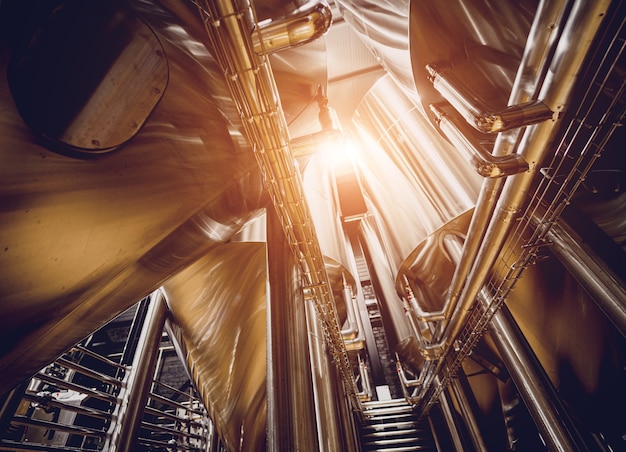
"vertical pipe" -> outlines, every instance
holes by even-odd
[[[588,450],[563,405],[552,383],[540,364],[509,311],[505,304],[495,315],[489,325],[490,334],[515,385],[537,427],[542,438],[549,450],[556,451]]]
[[[460,452],[465,452],[466,450],[463,439],[463,435],[458,424],[446,390],[444,388],[439,397],[439,401],[442,413],[450,434],[450,435],[455,451]],[[436,384],[440,384],[439,379],[436,377]]]
[[[306,300],[308,331],[310,335],[309,340],[316,416],[319,447],[319,452],[330,452],[342,449],[341,434],[341,424],[339,420],[337,402],[339,395],[336,385],[331,378],[333,369],[324,346],[323,332],[312,300]]]
[[[462,369],[459,369],[457,378],[453,379],[451,383],[451,387],[460,410],[474,448],[478,451],[486,451],[487,449],[482,437],[478,423],[475,416],[475,411],[472,407],[468,394],[471,390],[466,377]]]
[[[574,277],[590,295],[598,306],[605,314],[608,320],[616,326],[623,336],[626,336],[626,288],[619,277],[596,252],[590,244],[578,236],[573,229],[566,221],[562,220],[550,228],[546,236],[552,244],[551,250]]]
[[[156,358],[160,347],[167,311],[164,294],[158,289],[150,297],[150,301],[131,367],[126,375],[123,388],[119,396],[119,403],[114,413],[116,420],[109,429],[109,444],[105,449],[111,452],[131,452],[135,444],[141,423],[144,409],[152,381]]]
[[[267,260],[269,280],[269,300],[267,310],[268,322],[267,349],[267,438],[269,451],[301,451],[317,449],[317,441],[314,402],[305,307],[298,264],[282,230],[282,226],[274,210],[267,209]]]

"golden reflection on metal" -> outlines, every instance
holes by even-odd
[[[252,34],[253,49],[259,54],[267,54],[302,45],[319,38],[328,31],[332,20],[332,15],[329,6],[322,2],[310,2],[284,18],[261,23]]]
[[[356,171],[360,176],[369,210],[381,218],[378,226],[385,252],[390,260],[392,272],[395,278],[404,261],[425,238],[446,223],[472,208],[477,197],[480,178],[471,169],[467,162],[440,136],[421,112],[389,76],[384,76],[370,90],[361,102],[353,119],[357,131],[355,135],[359,148],[359,158],[355,160]],[[399,286],[399,294],[404,290]]]
[[[345,389],[354,410],[361,410],[350,364],[341,335],[336,310],[323,259],[309,209],[302,190],[302,184],[291,150],[289,134],[269,61],[266,56],[256,54],[251,38],[252,30],[258,26],[251,4],[235,5],[227,0],[213,2],[198,2],[198,9],[217,58],[223,70],[232,95],[240,111],[248,137],[253,144],[258,163],[265,178],[266,185],[289,243],[299,261],[306,283],[315,294],[316,306],[320,313],[329,347],[341,374]]]
[[[265,448],[266,407],[266,251],[264,243],[241,243],[223,244],[168,281],[164,286],[168,304],[173,314],[176,326],[180,328],[180,339],[183,343],[189,368],[211,418],[228,447],[233,450],[261,450]],[[236,273],[238,283],[233,285],[233,277]]]
[[[238,131],[238,115],[218,66],[212,57],[192,59],[183,40],[193,39],[190,33],[181,34],[182,26],[186,29],[200,28],[196,14],[172,13],[182,3],[160,4],[134,2],[132,12],[121,2],[123,14],[139,14],[150,26],[168,52],[169,80],[167,90],[139,132],[123,149],[97,159],[81,160],[60,155],[48,149],[37,140],[18,114],[5,77],[0,77],[0,175],[2,180],[0,210],[2,251],[0,255],[0,392],[34,372],[159,286],[168,277],[213,247],[226,241],[267,202],[258,168],[249,146]],[[8,37],[2,35],[0,69],[6,73],[11,48]]]
[[[528,193],[539,167],[535,164],[530,166],[527,172],[508,178],[500,188],[488,180],[484,182],[482,193],[490,195],[479,200],[459,265],[453,279],[453,288],[462,290],[458,296],[453,290],[451,296],[456,298],[448,305],[454,309],[451,318],[437,330],[424,353],[441,359],[427,362],[422,371],[425,375],[423,384],[410,400],[414,403],[422,403],[422,408],[427,409],[435,400],[454,375],[454,371],[469,353],[501,302],[505,299],[525,265],[514,265],[510,267],[511,278],[506,277],[494,295],[484,285],[509,234],[515,224],[514,219],[527,200]],[[533,73],[538,79],[533,86],[541,86],[538,98],[542,99],[551,110],[558,111],[568,104],[576,78],[587,51],[602,21],[609,2],[591,4],[576,2],[573,8],[561,16],[562,22],[556,27],[562,31],[559,41],[543,43],[548,48],[554,44],[553,51],[538,51],[542,55],[551,57],[549,62],[523,57],[518,73]],[[525,129],[516,151],[528,162],[542,162],[552,150],[551,144],[561,124],[557,121],[548,121]],[[550,16],[540,9],[531,32],[531,37],[541,32]],[[514,87],[511,97],[525,97],[528,85],[521,83]],[[528,39],[526,53],[537,54],[533,39]],[[550,65],[551,70],[543,81],[544,73],[536,68]],[[484,300],[485,310],[478,309],[476,302],[479,298]],[[574,38],[581,44],[574,48],[571,44]],[[535,65],[529,69],[524,65],[530,63]],[[467,257],[467,250],[472,250],[472,255]],[[451,362],[446,360],[452,355]],[[463,331],[463,337],[457,340]]]

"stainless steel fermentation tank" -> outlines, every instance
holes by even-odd
[[[223,17],[193,2],[66,2],[60,8],[37,7],[41,22],[28,19],[29,2],[3,4],[0,97],[0,392],[5,392],[146,295],[163,286],[172,316],[171,330],[222,439],[229,447],[256,450],[267,442],[265,427],[273,415],[267,400],[267,328],[268,289],[300,304],[301,340],[314,336],[289,365],[296,373],[306,369],[316,393],[301,390],[299,403],[318,414],[309,418],[319,435],[301,430],[302,439],[331,449],[347,445],[345,420],[357,406],[344,346],[353,360],[366,343],[353,329],[356,322],[351,290],[359,290],[359,275],[344,227],[355,222],[392,349],[396,354],[407,400],[425,412],[442,399],[457,375],[471,374],[467,392],[476,400],[478,422],[516,420],[511,408],[522,397],[549,445],[578,444],[578,439],[560,437],[571,425],[552,427],[541,415],[555,411],[540,388],[526,389],[524,368],[514,359],[526,354],[504,315],[477,331],[484,341],[472,343],[473,314],[504,300],[547,377],[572,406],[577,423],[598,431],[584,408],[615,404],[605,391],[618,391],[623,340],[623,286],[593,272],[592,251],[576,248],[569,229],[555,229],[550,236],[560,260],[546,251],[499,297],[533,229],[544,230],[538,207],[527,220],[533,227],[516,234],[509,228],[534,189],[543,162],[557,152],[558,110],[568,114],[583,56],[564,49],[581,29],[581,47],[588,47],[608,5],[582,2],[386,2],[337,0],[337,12],[377,58],[386,73],[368,89],[355,110],[339,118],[344,132],[318,118],[333,61],[326,61],[327,37],[293,48],[282,20],[303,4],[296,2],[256,2],[254,19],[246,2],[209,2]],[[349,170],[336,168],[313,148],[350,137],[359,151]],[[270,77],[262,78],[269,64],[243,68],[258,83],[232,88],[241,74],[229,73],[225,63],[257,61],[244,52],[272,53]],[[619,215],[607,212],[622,197],[597,207],[585,197],[580,207],[619,239]],[[501,445],[499,435],[512,444],[526,434],[509,425],[495,433],[483,430],[484,441]],[[237,16],[244,26],[231,30],[233,47],[210,27]],[[350,182],[363,208],[348,215],[341,183]],[[258,35],[234,36],[256,20],[278,39],[265,42]],[[317,38],[331,25],[324,10],[312,9],[318,28],[310,37]],[[278,271],[267,255],[287,250],[296,251]],[[620,170],[616,141],[607,143],[609,161]],[[465,343],[476,347],[471,359],[457,358]],[[617,333],[601,311],[616,312]],[[274,155],[296,158],[272,167]],[[289,244],[274,240],[283,226]],[[267,220],[264,211],[276,208],[279,217]],[[242,8],[240,16],[226,14],[232,5]],[[608,423],[608,412],[589,411]],[[294,184],[286,191],[277,178]]]

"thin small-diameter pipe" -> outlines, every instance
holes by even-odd
[[[114,412],[115,420],[109,429],[108,440],[105,449],[114,452],[131,452],[135,445],[142,419],[145,403],[148,397],[157,356],[160,347],[163,330],[167,313],[167,309],[164,294],[159,288],[150,297],[150,302],[146,316],[131,366],[124,379],[124,385],[119,396],[119,402]]]

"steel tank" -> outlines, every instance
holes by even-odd
[[[129,81],[139,91],[146,75],[120,59],[139,55],[154,60],[154,71],[162,71],[161,86],[150,77],[144,105],[119,116],[109,115],[111,106],[90,102],[101,93],[121,101],[127,93],[116,91],[117,81],[105,78],[77,94],[64,79],[84,69],[82,59],[64,61],[56,70],[49,64],[64,55],[58,48],[46,49],[41,42],[83,39],[82,11],[79,1],[55,12],[29,9],[28,5],[4,5],[4,19],[14,25],[3,29],[1,66],[9,76],[0,78],[0,127],[3,138],[0,148],[0,243],[0,327],[2,342],[0,361],[0,391],[5,391],[159,286],[172,275],[229,238],[266,203],[255,159],[243,138],[227,88],[206,43],[195,8],[176,3],[151,5],[141,2],[105,7],[110,14],[89,18],[98,25],[88,39],[94,45],[112,36],[98,33],[108,23],[125,23],[115,34],[118,55],[92,55],[104,73]],[[9,85],[7,80],[30,74],[33,88],[63,88],[86,106],[67,123],[81,126],[92,147],[83,146],[71,136],[43,127],[56,118],[54,97],[47,98],[48,104],[37,105],[41,99],[24,97],[28,85]],[[111,139],[109,150],[89,128],[100,124],[104,113],[109,121],[122,121],[110,130],[121,128],[124,123],[136,129],[130,138]],[[50,78],[38,81],[28,70],[52,70]],[[47,109],[50,115],[32,119],[40,109]],[[30,32],[41,40],[29,44]],[[41,23],[31,24],[32,17],[42,17]]]
[[[262,242],[233,242],[216,248],[167,282],[164,286],[168,304],[173,314],[173,324],[176,336],[199,393],[220,436],[226,446],[233,450],[264,450],[266,442],[266,285],[267,278],[266,261],[266,245]],[[235,284],[232,277],[237,275]]]
[[[374,85],[357,108],[353,121],[358,136],[363,137],[359,145],[359,154],[356,165],[368,207],[368,211],[378,218],[375,230],[380,241],[399,295],[405,291],[399,277],[401,269],[414,267],[415,250],[431,236],[448,223],[471,210],[477,197],[480,180],[462,156],[435,131],[428,120],[391,77],[385,76]]]

